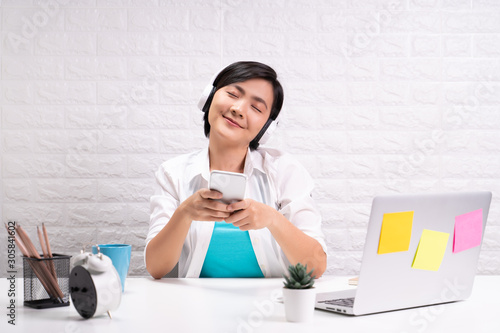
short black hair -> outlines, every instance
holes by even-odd
[[[221,88],[234,83],[241,82],[256,78],[263,79],[271,83],[273,87],[273,102],[269,118],[274,121],[278,116],[281,110],[283,104],[284,96],[283,88],[277,78],[277,73],[269,66],[262,63],[251,61],[242,61],[240,62],[236,62],[226,67],[218,74],[213,83],[214,88],[207,101],[203,109],[204,113],[203,119],[204,121],[204,132],[206,137],[208,138],[210,133],[210,125],[208,119],[208,113],[215,92]],[[250,143],[250,149],[254,150],[258,148],[259,144],[258,140],[253,140]]]

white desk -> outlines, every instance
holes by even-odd
[[[7,278],[0,279],[1,318],[0,332],[62,332],[66,333],[117,332],[136,332],[147,333],[159,331],[168,332],[302,332],[398,332],[402,333],[423,332],[500,332],[500,276],[477,276],[471,298],[465,301],[429,307],[425,307],[357,317],[353,317],[316,310],[313,321],[306,323],[290,323],[285,320],[283,304],[275,301],[275,297],[281,295],[282,279],[170,279],[154,280],[150,278],[128,278],[120,307],[112,314],[113,320],[104,315],[87,320],[82,319],[71,304],[67,307],[39,310],[23,307],[23,279],[17,279],[16,296],[16,326],[9,325],[6,306],[10,300],[7,295],[8,287]],[[326,277],[317,282],[317,290],[338,290],[348,288],[347,281],[348,277]]]

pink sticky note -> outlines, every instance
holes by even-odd
[[[480,245],[481,244],[483,224],[482,209],[479,209],[474,211],[461,215],[455,217],[454,239],[453,242],[453,253],[457,253]]]

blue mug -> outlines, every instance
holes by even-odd
[[[131,256],[131,245],[123,244],[99,244],[98,246],[101,253],[109,257],[111,260],[120,277],[122,288],[122,292],[124,292],[124,287],[129,268]],[[98,252],[96,246],[92,246],[92,253],[97,254]]]

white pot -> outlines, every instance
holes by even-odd
[[[284,301],[286,319],[291,322],[303,322],[311,320],[313,316],[315,307],[316,296],[316,292],[315,288],[303,289],[293,289],[283,288],[283,303]]]

